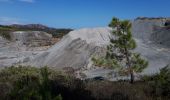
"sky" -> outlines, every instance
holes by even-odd
[[[121,19],[133,19],[137,17],[170,17],[170,0],[0,0],[0,24],[43,24],[51,27],[60,28],[72,28],[74,29],[88,27],[103,27],[108,25],[108,24],[111,20],[113,16],[117,17]]]

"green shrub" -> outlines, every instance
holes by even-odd
[[[62,100],[62,98],[61,94],[59,95],[52,100]]]
[[[92,60],[95,66],[101,67],[114,68],[118,68],[119,65],[118,64],[116,60],[112,59],[106,59],[103,57],[99,58],[93,57]]]
[[[33,75],[38,77],[40,72],[38,69],[39,68],[34,67],[26,66],[28,67],[18,66],[19,67],[11,66],[13,67],[8,67],[1,70],[0,71],[0,82],[5,82],[14,83],[12,82],[16,81],[23,76],[24,76],[28,75],[33,76]]]
[[[6,39],[10,40],[11,38],[10,34],[8,34],[10,33],[5,31],[1,32],[0,30],[0,36],[1,36]]]
[[[3,26],[0,26],[0,36],[4,37],[6,39],[10,40],[11,38],[10,33],[12,29],[12,28],[5,26],[7,27]]]
[[[12,66],[1,70],[0,73],[0,83],[4,85],[5,87],[5,84],[10,84],[10,86],[4,89],[5,88],[0,88],[4,90],[9,89],[8,93],[2,94],[2,95],[4,98],[4,100],[6,99],[11,100],[52,100],[57,97],[60,98],[60,99],[54,99],[57,100],[61,100],[61,98],[60,96],[54,95],[52,97],[51,88],[51,83],[49,77],[50,77],[50,73],[47,67],[39,68],[41,69],[37,68],[28,66],[28,67],[21,66],[17,67]],[[10,87],[11,85],[11,89]]]
[[[149,83],[149,84],[152,88],[152,94],[157,97],[161,97],[170,98],[170,67],[168,66],[165,67],[161,69],[160,68],[160,72],[154,75],[150,76],[144,76],[143,79],[145,81]]]

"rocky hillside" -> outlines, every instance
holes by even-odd
[[[109,38],[111,30],[112,29],[106,28],[94,28],[92,29],[84,29],[76,30],[71,32],[67,35],[59,42],[56,44],[51,48],[45,52],[37,56],[31,63],[35,66],[35,65],[39,66],[48,65],[54,67],[62,68],[65,67],[71,67],[76,68],[89,67],[91,63],[90,59],[95,53],[100,54],[105,53],[105,48],[106,46],[109,42]],[[161,48],[156,45],[146,44],[145,44],[144,40],[136,38],[137,43],[138,47],[136,50],[137,52],[141,53],[144,57],[148,59],[150,63],[148,70],[145,71],[148,72],[154,72],[159,70],[159,68],[163,67],[169,63],[170,59],[170,52],[168,48]]]
[[[84,67],[87,68],[92,65],[90,60],[91,58],[95,53],[94,51],[99,51],[97,54],[105,53],[105,47],[109,42],[109,38],[111,30],[108,28],[95,28],[93,29],[84,29],[76,30],[70,33],[63,38],[60,42],[55,45],[50,49],[33,60],[33,65],[43,66],[44,65],[48,65],[53,67],[57,67],[60,66],[59,68],[67,67],[80,68]],[[149,74],[157,72],[159,69],[169,64],[170,60],[170,54],[169,41],[170,39],[169,34],[170,32],[168,27],[168,20],[170,19],[164,18],[138,18],[133,21],[132,26],[133,24],[133,34],[136,40],[138,46],[136,50],[134,51],[141,53],[143,57],[144,57],[149,60],[149,66],[144,72],[144,73]],[[87,75],[91,76],[92,75],[100,75],[104,72],[103,71],[98,69],[91,69],[88,71],[86,71]],[[106,70],[105,72],[110,72]],[[103,44],[104,45],[99,45],[99,44]],[[44,57],[45,55],[45,58],[41,58]],[[59,54],[56,53],[58,52]]]

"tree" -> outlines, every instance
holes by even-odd
[[[106,59],[112,59],[118,61],[117,64],[119,64],[119,68],[120,66],[122,71],[123,70],[127,72],[130,76],[130,82],[133,83],[134,81],[134,73],[138,73],[143,71],[143,69],[144,69],[148,66],[148,62],[145,60],[141,58],[140,54],[136,53],[135,53],[131,50],[134,50],[136,47],[136,43],[132,36],[131,29],[131,25],[130,21],[126,20],[124,20],[122,21],[117,18],[114,17],[109,25],[113,30],[112,34],[116,37],[115,38],[111,38],[110,42],[112,43],[107,47],[108,50],[106,55]],[[123,63],[123,62],[125,63],[120,65],[120,62]]]
[[[130,21],[126,20],[124,20],[122,21],[117,18],[114,17],[109,25],[109,27],[111,27],[113,31],[112,34],[114,35],[110,37],[110,43],[107,47],[107,53],[105,58],[99,59],[94,58],[92,59],[95,63],[98,66],[104,66],[117,68],[119,71],[125,73],[126,75],[130,75],[130,82],[133,83],[134,81],[134,73],[138,73],[141,72],[147,67],[148,63],[147,61],[141,58],[140,54],[136,53],[131,50],[134,50],[136,47],[136,43],[132,36],[131,31],[131,25]]]

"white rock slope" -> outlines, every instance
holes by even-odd
[[[110,28],[94,28],[90,29],[82,29],[70,32],[68,35],[64,36],[64,37],[61,41],[56,44],[51,48],[45,52],[41,54],[34,59],[33,59],[31,63],[35,66],[42,66],[47,65],[51,67],[63,68],[66,67],[72,67],[77,69],[78,68],[86,67],[88,66],[90,62],[90,58],[95,54],[103,55],[104,54],[106,49],[104,47],[111,41],[109,41],[110,39],[109,38],[111,30]]]

